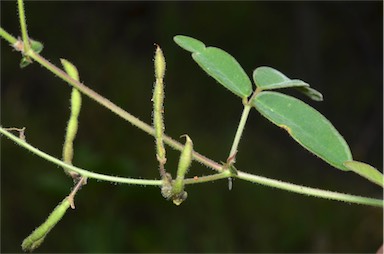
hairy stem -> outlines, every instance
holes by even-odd
[[[0,36],[10,43],[11,45],[15,44],[18,40],[13,36],[7,32],[2,28],[0,26]]]
[[[333,200],[342,201],[346,202],[379,207],[383,207],[383,200],[370,198],[359,196],[341,193],[323,190],[294,184],[280,181],[250,174],[244,172],[238,171],[237,175],[233,176],[233,177],[260,184],[297,193],[306,195],[311,196]]]
[[[312,188],[285,182],[260,176],[254,175],[239,171],[235,174],[230,172],[230,170],[227,170],[220,173],[208,176],[200,177],[195,177],[191,179],[185,179],[185,184],[190,184],[207,182],[230,177],[237,178],[256,183],[301,194],[322,198],[347,202],[352,203],[361,204],[379,207],[383,207],[383,200],[364,197]],[[27,143],[21,139],[1,127],[0,128],[0,132],[21,146],[42,158],[57,165],[76,172],[86,177],[106,181],[130,184],[145,185],[150,185],[161,186],[163,182],[162,180],[155,180],[137,179],[105,175],[92,172],[67,164],[60,160],[43,152]]]
[[[229,154],[227,163],[233,164],[234,163],[235,163],[237,151],[238,151],[238,147],[243,131],[244,130],[251,107],[250,105],[245,104],[244,107],[242,115],[237,129],[233,143]]]
[[[0,133],[4,135],[22,147],[28,150],[34,154],[38,156],[59,166],[71,171],[76,172],[87,178],[94,179],[111,182],[130,184],[139,185],[144,185],[161,186],[164,182],[161,180],[154,180],[140,179],[121,177],[107,175],[93,172],[86,170],[80,168],[66,163],[61,160],[54,157],[34,147],[26,142],[22,139],[12,134],[11,132],[7,131],[7,128],[0,127]],[[211,175],[201,177],[197,177],[189,179],[185,179],[185,184],[190,184],[201,183],[221,179],[229,176],[230,173],[227,171],[223,171],[223,172]]]
[[[27,30],[26,20],[24,8],[24,4],[23,0],[18,0],[18,9],[20,24],[21,32],[24,48],[24,53],[28,52],[30,48],[30,45]]]

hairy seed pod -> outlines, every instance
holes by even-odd
[[[157,45],[154,62],[155,66],[155,75],[156,79],[163,79],[165,74],[166,65],[165,58],[161,49],[158,45]]]
[[[23,251],[32,251],[38,247],[44,240],[46,236],[49,232],[61,219],[64,215],[67,210],[70,206],[70,201],[66,197],[59,205],[55,207],[55,208],[43,224],[42,224],[31,233],[28,237],[24,239],[21,246],[22,246]]]
[[[76,88],[72,88],[71,99],[71,111],[70,118],[67,125],[65,140],[63,147],[63,161],[69,164],[72,164],[73,154],[73,142],[76,136],[78,128],[78,117],[80,112],[81,106],[82,101],[80,92]],[[77,70],[75,66],[71,63],[64,59],[60,59],[65,71],[75,80],[79,81],[79,75]],[[65,171],[73,177],[78,177],[78,173],[68,172],[65,168]]]
[[[156,151],[156,156],[159,163],[159,168],[161,177],[164,178],[166,173],[164,167],[165,162],[166,164],[166,155],[163,138],[165,128],[164,123],[164,116],[163,118],[164,110],[163,106],[164,98],[164,85],[163,80],[165,72],[165,60],[162,51],[158,45],[157,47],[154,60],[155,74],[156,79],[154,87],[153,98],[152,97],[153,105],[153,123],[155,131]]]
[[[184,147],[181,153],[178,166],[177,175],[175,181],[174,181],[172,190],[173,196],[173,201],[176,205],[180,205],[187,197],[187,193],[184,190],[184,179],[187,172],[191,164],[192,160],[193,145],[192,141],[188,135],[184,135],[186,138],[186,142]]]

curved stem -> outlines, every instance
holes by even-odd
[[[12,140],[19,145],[35,154],[36,155],[42,158],[66,169],[72,171],[76,172],[87,178],[119,183],[131,184],[140,185],[144,185],[161,186],[164,182],[161,180],[154,180],[140,179],[121,177],[113,176],[91,172],[66,163],[40,150],[25,142],[25,140],[18,137],[6,130],[12,128],[4,128],[0,126],[0,133]],[[193,184],[206,182],[220,179],[228,177],[231,173],[227,171],[223,171],[223,172],[206,176],[190,178],[191,179],[185,179],[185,184]]]
[[[161,180],[155,180],[137,179],[121,177],[112,176],[91,172],[77,167],[66,163],[54,157],[49,155],[42,151],[32,146],[23,140],[17,137],[4,129],[4,128],[0,127],[0,133],[1,133],[18,144],[23,147],[42,158],[64,168],[78,173],[86,177],[101,180],[113,182],[132,184],[147,185],[159,185],[163,184]]]
[[[317,189],[298,185],[264,177],[254,175],[239,171],[235,174],[228,170],[212,175],[200,177],[196,177],[189,179],[185,179],[185,184],[191,184],[207,182],[230,177],[234,177],[248,181],[261,184],[267,186],[282,189],[293,192],[322,198],[347,202],[372,206],[383,207],[383,200],[364,197]],[[137,179],[121,177],[111,176],[92,172],[67,164],[62,161],[43,152],[27,143],[23,140],[17,137],[0,126],[0,132],[21,146],[27,149],[33,153],[49,161],[67,169],[77,172],[86,177],[106,181],[131,184],[161,186],[163,181],[161,180],[155,180]]]

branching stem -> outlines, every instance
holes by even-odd
[[[185,179],[186,184],[205,182],[230,177],[237,178],[264,185],[302,194],[323,198],[347,202],[372,206],[383,207],[383,200],[364,197],[328,191],[297,185],[263,177],[254,175],[239,171],[235,174],[231,173],[230,170],[225,170],[222,165],[196,152],[193,152],[193,158],[204,165],[222,173],[199,178]],[[137,118],[87,87],[83,84],[73,79],[63,71],[32,50],[23,53],[25,53],[53,73],[76,88],[83,93],[140,129],[154,137],[154,130],[151,126]],[[29,150],[33,153],[66,169],[74,171],[86,177],[113,182],[143,185],[149,185],[162,186],[162,180],[157,180],[137,179],[105,175],[92,172],[67,164],[60,160],[49,155],[30,145],[23,140],[17,137],[0,126],[0,132],[21,146]],[[173,148],[180,151],[185,146],[164,134],[164,142]],[[0,29],[0,36],[7,40],[11,44],[15,44],[18,40],[1,28]],[[244,117],[241,118],[246,119],[247,112],[243,113]],[[233,146],[233,150],[237,150],[236,146]],[[241,132],[240,134],[235,136],[241,136]]]

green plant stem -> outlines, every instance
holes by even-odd
[[[24,48],[24,53],[28,52],[30,49],[30,45],[27,30],[26,20],[24,8],[24,4],[23,0],[18,0],[18,8],[20,24],[21,32]]]
[[[242,114],[237,130],[235,136],[228,158],[233,158],[233,163],[232,163],[229,161],[227,162],[233,164],[235,161],[235,157],[238,150],[238,146],[244,129],[246,124],[251,107],[250,105],[246,104],[244,104],[244,108]]]
[[[17,41],[17,39],[13,36],[7,32],[1,27],[0,28],[0,36],[10,43],[12,45],[16,43]]]
[[[239,171],[238,170],[237,175],[233,176],[233,177],[260,184],[297,193],[306,195],[311,196],[333,200],[342,201],[346,202],[379,207],[383,207],[383,200],[347,194],[329,191],[298,185],[277,180],[254,175]]]
[[[161,186],[163,182],[162,180],[154,180],[140,179],[121,177],[113,176],[91,172],[66,163],[36,148],[32,146],[23,140],[16,136],[11,133],[4,128],[0,126],[0,133],[4,135],[22,147],[42,158],[66,169],[72,171],[76,172],[82,175],[91,179],[95,179],[105,181],[120,183],[140,185],[146,185]],[[221,179],[227,177],[230,173],[227,171],[223,171],[223,172],[211,175],[195,178],[185,179],[185,184],[190,184],[201,183]]]
[[[105,181],[123,183],[131,184],[148,185],[161,185],[163,181],[159,180],[152,180],[138,179],[119,177],[112,176],[91,172],[74,166],[66,163],[54,157],[49,155],[42,151],[32,146],[26,142],[9,132],[4,129],[5,128],[0,127],[0,133],[6,136],[15,142],[19,145],[23,147],[42,158],[64,168],[78,173],[85,177],[92,178]]]
[[[383,200],[364,197],[312,188],[311,188],[264,177],[254,175],[239,171],[235,174],[231,173],[229,169],[220,173],[207,176],[191,178],[192,179],[185,179],[185,184],[193,184],[213,181],[230,177],[237,178],[256,183],[301,194],[322,198],[353,203],[379,207],[383,207]],[[161,186],[163,182],[162,180],[155,180],[137,179],[105,175],[92,172],[67,164],[60,160],[43,152],[27,143],[21,139],[1,127],[0,128],[0,132],[21,146],[42,158],[57,165],[76,172],[86,177],[106,181],[121,183],[141,185],[148,185]]]

